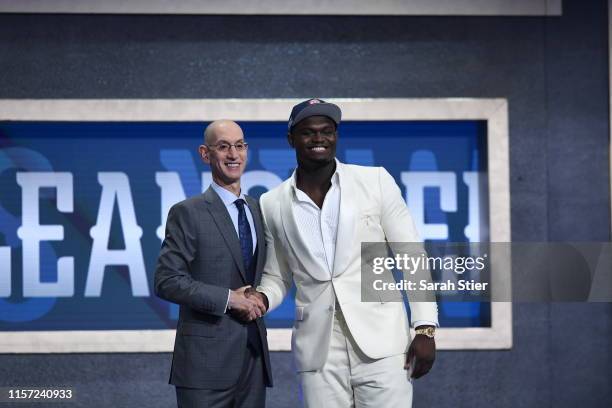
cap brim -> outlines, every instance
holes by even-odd
[[[301,121],[309,117],[314,116],[326,116],[332,119],[337,126],[340,122],[341,118],[341,110],[337,105],[329,103],[316,103],[308,106],[301,111],[294,119],[292,126],[293,127]]]

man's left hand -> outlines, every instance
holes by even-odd
[[[404,368],[409,369],[412,363],[414,365],[411,377],[416,379],[421,377],[429,372],[432,367],[435,360],[435,354],[436,348],[434,339],[422,334],[417,334],[414,338],[409,348]]]

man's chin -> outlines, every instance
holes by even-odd
[[[219,178],[220,183],[218,184],[226,185],[230,185],[239,182],[242,175],[242,173],[241,172],[239,176],[231,175],[224,174],[223,176]]]
[[[303,157],[302,161],[314,164],[325,165],[335,160],[335,156],[333,155],[311,155],[313,156],[309,156]]]

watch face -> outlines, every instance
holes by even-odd
[[[428,328],[424,328],[416,330],[416,334],[419,334],[424,335],[430,338],[433,338],[435,334],[435,328],[433,327],[426,327]]]
[[[423,334],[431,338],[433,338],[435,333],[435,329],[433,327],[429,327],[423,330]]]

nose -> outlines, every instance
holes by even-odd
[[[230,145],[229,149],[227,153],[228,158],[237,158],[238,156],[238,152],[235,146],[234,145]]]
[[[323,131],[319,130],[320,131],[315,131],[313,135],[313,140],[315,141],[319,141],[324,140],[324,138]]]

